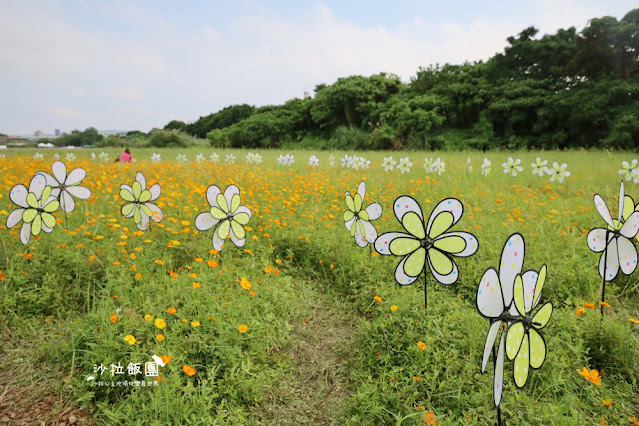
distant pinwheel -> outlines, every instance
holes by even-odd
[[[344,219],[345,225],[351,236],[355,238],[356,243],[361,247],[366,247],[366,245],[374,243],[377,237],[377,230],[370,222],[378,219],[382,213],[382,206],[376,202],[371,204],[364,209],[363,206],[366,190],[366,183],[362,181],[359,185],[357,193],[353,196],[347,191],[345,195],[345,199],[348,210],[344,214]]]
[[[121,212],[124,217],[129,218],[133,217],[135,223],[139,230],[143,231],[147,229],[149,224],[149,218],[158,223],[163,219],[163,214],[160,208],[155,204],[150,202],[156,200],[160,196],[161,190],[160,185],[156,183],[148,189],[146,189],[146,180],[143,174],[138,172],[136,175],[136,179],[131,186],[122,183],[120,190],[120,196],[125,202],[121,208]]]

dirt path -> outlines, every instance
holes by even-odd
[[[345,402],[349,396],[349,369],[347,364],[351,354],[357,319],[346,306],[341,306],[334,296],[324,294],[314,289],[312,284],[300,282],[299,296],[304,303],[303,319],[292,324],[291,339],[293,346],[285,350],[285,355],[291,368],[289,380],[282,382],[276,395],[267,407],[261,407],[263,424],[270,424],[299,425],[304,424],[325,425],[338,423]]]

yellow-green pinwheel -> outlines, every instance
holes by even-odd
[[[133,217],[136,225],[140,230],[147,230],[149,223],[149,219],[159,222],[163,219],[163,214],[160,208],[155,204],[150,202],[157,199],[160,195],[161,189],[159,184],[155,184],[150,188],[146,190],[146,181],[144,175],[138,172],[136,175],[136,179],[131,186],[122,183],[120,190],[120,197],[127,202],[121,206],[121,211],[122,215],[127,218]]]

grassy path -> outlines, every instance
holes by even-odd
[[[321,292],[311,283],[298,281],[296,285],[302,310],[299,318],[292,324],[290,346],[284,349],[290,370],[286,381],[282,382],[279,391],[267,407],[260,407],[261,411],[258,415],[264,423],[293,424],[331,424],[339,420],[343,411],[344,402],[349,398],[349,355],[353,349],[357,318],[332,295]]]

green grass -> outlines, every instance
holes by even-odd
[[[297,161],[290,169],[275,164],[282,151],[259,151],[265,162],[257,167],[244,164],[245,150],[134,150],[135,165],[90,162],[90,151],[74,151],[79,159],[68,164],[86,167],[93,197],[68,216],[68,231],[61,222],[52,234],[30,242],[28,252],[10,230],[1,229],[0,298],[5,313],[0,318],[0,334],[4,335],[0,376],[16,388],[47,378],[41,393],[58,395],[60,414],[69,403],[86,411],[97,424],[331,424],[424,424],[425,412],[432,412],[440,424],[496,424],[496,415],[492,400],[492,372],[480,374],[481,360],[488,323],[475,309],[476,285],[487,267],[497,266],[502,246],[512,232],[521,232],[527,240],[524,270],[549,265],[543,298],[554,303],[553,317],[543,331],[550,353],[542,368],[532,372],[524,389],[516,389],[508,362],[501,406],[506,424],[631,424],[630,417],[639,416],[639,326],[628,319],[639,316],[639,275],[621,276],[606,286],[606,299],[611,305],[602,321],[598,311],[587,309],[581,318],[574,313],[580,305],[599,302],[601,289],[596,267],[599,256],[587,249],[586,231],[604,224],[593,206],[592,195],[599,192],[615,212],[621,161],[632,160],[633,154],[607,152],[471,153],[391,153],[397,159],[408,155],[414,164],[410,173],[384,172],[380,163],[388,153],[359,153],[372,161],[371,169],[356,171],[339,168],[342,152],[292,151]],[[474,232],[481,246],[473,257],[457,260],[461,279],[451,287],[438,284],[428,275],[429,309],[423,310],[423,284],[399,288],[391,277],[398,259],[375,255],[357,247],[343,226],[344,191],[354,192],[362,179],[368,183],[365,205],[378,200],[384,207],[383,217],[375,223],[379,233],[401,229],[390,207],[395,198],[406,193],[419,200],[427,216],[439,200],[452,195],[464,202],[464,216],[454,229]],[[192,220],[206,208],[205,188],[214,183],[223,189],[232,182],[241,187],[242,203],[254,210],[244,249],[228,245],[221,254],[211,254],[211,233],[195,233]],[[137,170],[162,185],[163,222],[136,236],[133,222],[119,216],[118,184],[131,183]],[[94,387],[86,379],[96,364],[148,362],[153,355],[171,355],[171,362],[161,370],[163,381],[154,387]],[[13,208],[7,194],[15,183],[27,184],[35,171],[50,168],[52,152],[42,150],[44,161],[33,161],[33,151],[9,151],[0,164],[1,222]],[[562,184],[531,175],[530,163],[537,157],[568,163],[572,175]],[[175,164],[175,155],[185,153],[191,161],[199,153],[235,153],[238,165]],[[439,177],[424,175],[423,157],[443,157],[447,171]],[[523,159],[524,172],[516,178],[502,174],[501,164],[510,156]],[[576,373],[584,367],[600,369],[603,383],[597,387]],[[479,174],[484,156],[493,162],[488,178]],[[12,382],[10,376],[27,364],[31,374]],[[313,152],[322,166],[312,170],[306,163]],[[149,160],[152,152],[161,152],[163,162],[152,165]],[[629,182],[626,192],[639,199],[639,187]],[[252,284],[253,296],[238,283],[243,276]],[[183,372],[184,363],[198,370],[191,378]],[[168,323],[162,331],[154,323],[160,317]],[[336,167],[326,165],[330,154],[336,155]],[[13,410],[29,409],[12,399]],[[471,174],[465,169],[468,156],[474,165]],[[128,334],[136,337],[133,346],[123,340]],[[239,333],[239,324],[248,324],[248,333]],[[117,311],[118,321],[113,324],[109,316]],[[222,264],[211,268],[207,259]],[[114,159],[118,150],[106,150]]]

